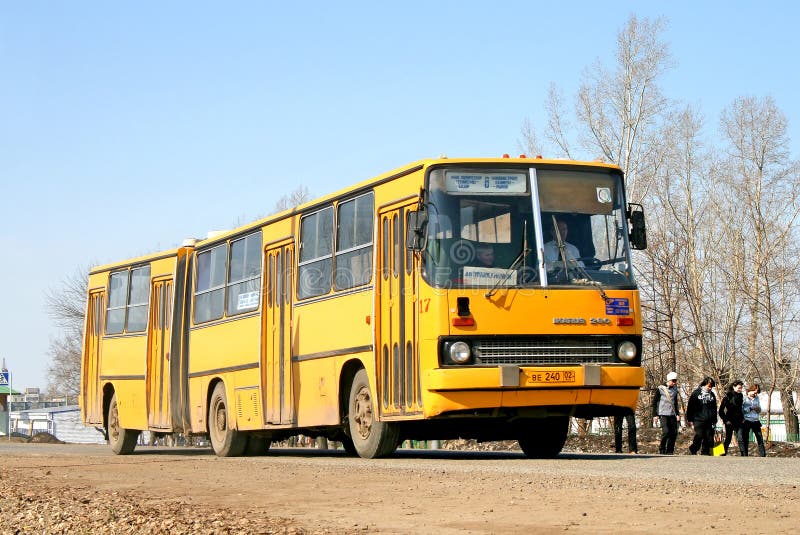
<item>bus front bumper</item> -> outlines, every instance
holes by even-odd
[[[424,377],[423,389],[427,390],[424,411],[426,416],[435,416],[447,412],[494,407],[531,407],[598,406],[635,408],[638,400],[639,390],[644,384],[644,368],[622,365],[594,365],[535,367],[509,366],[474,368],[442,368],[429,370]]]

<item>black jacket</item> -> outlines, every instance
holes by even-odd
[[[698,387],[690,396],[687,404],[686,415],[686,421],[691,422],[700,421],[712,423],[716,423],[717,417],[717,402],[715,394],[712,390],[704,391],[702,387]]]
[[[723,422],[732,424],[737,426],[741,424],[744,419],[742,407],[743,401],[743,394],[733,391],[729,391],[722,399],[718,413]]]

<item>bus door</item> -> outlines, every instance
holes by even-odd
[[[148,335],[147,383],[148,421],[149,427],[159,429],[171,429],[170,412],[170,391],[169,360],[170,356],[171,324],[173,300],[173,281],[170,277],[153,280],[151,290],[151,310]]]
[[[102,424],[103,420],[102,407],[102,400],[99,375],[102,332],[103,334],[104,300],[105,294],[104,290],[96,290],[89,293],[85,339],[85,349],[84,347],[82,398],[84,419],[86,423]]]
[[[409,209],[413,204],[383,208],[379,213],[379,278],[376,308],[379,312],[376,347],[377,351],[378,388],[381,401],[382,413],[386,415],[398,415],[420,412],[419,372],[419,362],[417,346],[417,315],[415,278],[413,274],[413,256],[407,253],[405,245],[405,224]]]
[[[291,373],[292,373],[291,361],[292,351],[291,336],[292,314],[292,282],[294,247],[293,241],[286,241],[268,246],[265,255],[265,269],[266,273],[264,319],[263,329],[265,341],[262,360],[262,389],[264,393],[264,412],[267,424],[292,424],[294,417],[294,410]]]

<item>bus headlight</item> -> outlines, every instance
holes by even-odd
[[[634,343],[629,341],[625,341],[620,344],[617,349],[617,354],[619,359],[624,362],[628,363],[633,362],[637,355],[637,348]]]
[[[458,364],[463,364],[469,361],[471,357],[471,348],[466,342],[458,341],[451,344],[449,350],[449,357],[452,362]]]

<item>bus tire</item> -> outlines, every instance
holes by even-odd
[[[239,456],[243,454],[247,444],[247,436],[229,426],[231,415],[227,401],[224,383],[218,382],[214,389],[209,404],[208,419],[209,435],[212,447],[216,455],[222,457]]]
[[[539,459],[557,457],[563,448],[566,441],[569,425],[569,417],[563,416],[557,416],[540,419],[529,420],[520,426],[518,433],[518,441],[521,449],[527,457]]]
[[[120,427],[119,413],[116,395],[115,392],[111,399],[108,410],[107,419],[107,433],[109,444],[114,453],[120,455],[127,455],[133,453],[137,443],[139,431]]]
[[[348,421],[351,439],[356,453],[363,458],[378,458],[388,456],[396,450],[399,438],[399,430],[396,424],[378,421],[375,407],[375,401],[371,391],[367,374],[365,370],[361,368],[354,377],[349,397],[348,408]]]
[[[267,454],[271,445],[271,440],[265,437],[254,435],[250,435],[247,439],[247,444],[244,453],[247,456],[262,456]]]
[[[352,439],[349,436],[345,435],[339,439],[345,452],[349,456],[359,456]]]

